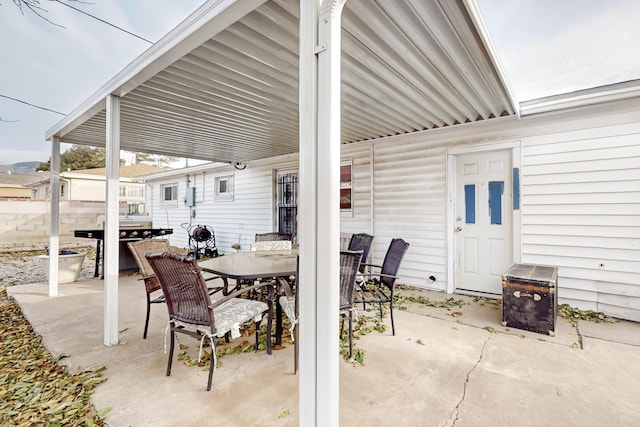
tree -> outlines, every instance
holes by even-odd
[[[170,167],[174,163],[178,161],[179,159],[175,157],[158,155],[147,153],[135,153],[134,164],[145,164],[152,165],[160,167]]]
[[[105,167],[105,163],[106,153],[104,148],[98,148],[76,145],[72,145],[71,148],[60,155],[60,171],[86,169]],[[49,161],[40,163],[37,169],[39,171],[50,171],[51,159]]]
[[[13,0],[13,2],[20,10],[24,16],[25,9],[31,12],[53,25],[57,26],[62,27],[62,26],[55,23],[46,18],[42,13],[46,13],[48,11],[40,6],[40,0]],[[52,1],[58,1],[56,0],[49,0]],[[75,1],[77,0],[70,0]]]

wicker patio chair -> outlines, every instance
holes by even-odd
[[[356,278],[362,257],[362,251],[341,251],[340,254],[340,309],[341,321],[340,336],[342,337],[345,319],[348,319],[349,358],[352,358],[353,350],[352,336],[353,330],[354,295]]]
[[[366,266],[367,259],[374,236],[364,233],[359,233],[357,234],[353,234],[350,240],[347,250],[350,251],[362,251],[362,258],[361,263],[358,269],[360,273],[364,273]]]
[[[286,240],[292,241],[293,237],[291,233],[286,233],[271,232],[267,233],[259,233],[255,235],[255,242],[267,241]]]
[[[362,273],[366,278],[373,279],[374,284],[355,290],[354,299],[355,303],[362,303],[364,308],[369,303],[378,303],[381,319],[383,315],[382,308],[383,303],[389,303],[392,329],[393,336],[395,333],[395,329],[393,313],[393,308],[394,286],[397,279],[397,274],[402,260],[410,244],[401,239],[397,238],[392,240],[386,253],[382,266],[370,264],[365,265],[371,267],[378,268],[380,272],[376,273],[368,272]]]
[[[207,392],[211,389],[212,377],[216,362],[215,337],[222,338],[229,332],[234,339],[240,336],[240,326],[251,321],[255,323],[255,348],[257,352],[259,340],[259,326],[265,314],[268,314],[269,330],[272,323],[272,305],[273,291],[269,292],[268,303],[239,297],[260,287],[273,288],[270,284],[259,284],[236,291],[224,296],[216,293],[213,300],[208,292],[201,270],[194,259],[167,252],[162,254],[147,254],[146,258],[154,271],[164,294],[169,315],[170,347],[166,375],[170,376],[175,343],[176,333],[181,333],[200,340],[199,361],[202,355],[203,344],[207,338],[211,345],[211,358],[208,377]],[[267,339],[267,353],[271,353],[270,339]]]
[[[160,285],[153,270],[144,256],[149,253],[158,253],[171,252],[186,256],[189,250],[171,246],[167,239],[144,239],[139,241],[129,242],[128,246],[139,267],[139,271],[142,276],[140,280],[144,280],[146,295],[146,315],[143,336],[145,340],[147,336],[151,304],[158,304],[165,303],[165,298],[161,291]],[[222,286],[208,288],[210,295],[223,289]],[[211,277],[206,280],[211,280],[217,277]]]

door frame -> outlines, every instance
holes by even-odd
[[[511,150],[512,171],[518,170],[518,180],[514,179],[513,186],[518,195],[514,194],[518,201],[518,209],[512,209],[512,255],[514,263],[521,263],[521,247],[522,243],[521,224],[522,201],[520,180],[522,175],[521,140],[499,142],[453,147],[447,150],[447,192],[446,215],[447,260],[447,274],[446,293],[452,293],[456,290],[455,263],[456,258],[455,219],[456,183],[456,160],[458,155],[509,149]]]

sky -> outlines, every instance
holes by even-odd
[[[0,0],[0,95],[12,97],[65,114],[71,112],[149,47],[149,43],[114,28],[54,1],[40,0],[41,7],[47,11],[40,13],[54,23],[65,27],[54,26],[25,9],[23,16],[12,0]],[[83,2],[65,2],[153,42],[157,41],[204,3],[204,0],[87,0]],[[1,97],[0,99],[0,164],[11,164],[24,161],[47,161],[50,157],[50,143],[45,140],[45,132],[62,119],[62,115],[38,109]],[[62,149],[69,148],[64,143]]]
[[[640,78],[640,1],[636,0],[476,0],[495,48],[517,100],[522,101]]]
[[[25,9],[23,15],[11,0],[0,0],[0,136],[0,165],[26,161],[47,161],[50,156],[50,143],[43,139],[46,131],[67,115],[149,47],[149,43],[82,14],[56,1],[41,0],[41,14],[56,25],[51,24]],[[476,0],[516,100],[521,101],[617,82],[640,78],[640,29],[640,0]],[[206,0],[88,0],[84,3],[61,0],[152,42],[157,41],[202,4]],[[14,98],[55,111],[45,111],[6,98]]]

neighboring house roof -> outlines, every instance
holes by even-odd
[[[4,183],[0,183],[0,188],[19,188],[17,189],[27,188],[23,185],[9,184]]]
[[[120,181],[126,181],[130,182],[137,181],[141,181],[134,179],[137,177],[166,171],[170,169],[143,164],[135,164],[137,165],[120,166]],[[91,168],[93,169],[74,170],[60,173],[60,178],[63,179],[106,180],[106,168]],[[50,178],[49,172],[46,177],[30,184],[30,186],[35,186],[49,182]]]
[[[182,168],[165,170],[163,171],[140,176],[135,179],[137,181],[146,181],[160,180],[166,178],[187,174],[193,174],[214,169],[225,168],[230,166],[230,163],[211,162]]]
[[[8,174],[4,173],[0,175],[0,185],[3,185],[5,187],[9,187],[13,186],[22,187],[26,186],[31,183],[35,182],[39,180],[45,175],[48,177],[48,173],[43,174],[43,173],[17,174]]]
[[[134,164],[136,165],[120,166],[119,173],[121,178],[133,178],[154,173],[157,173],[169,170],[169,168],[155,166],[144,164]],[[70,177],[73,175],[89,175],[105,177],[106,175],[106,167],[97,168],[78,170],[74,170],[66,172],[62,172],[60,176]]]
[[[626,99],[640,97],[640,79],[634,80],[585,89],[567,93],[540,98],[520,103],[520,115],[524,116],[563,110],[610,102],[618,101]]]

